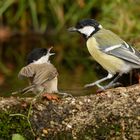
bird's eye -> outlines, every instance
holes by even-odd
[[[82,24],[78,23],[76,25],[77,30],[78,29],[79,29],[83,28]]]
[[[79,29],[82,29],[83,27],[84,26],[80,25],[75,28]]]
[[[41,52],[42,55],[46,55],[47,54],[47,50],[46,49],[42,49]]]
[[[46,55],[46,52],[44,52],[43,55]]]

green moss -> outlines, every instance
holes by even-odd
[[[2,139],[7,140],[11,139],[12,135],[13,134],[18,133],[22,135],[23,135],[26,139],[28,135],[28,139],[32,139],[34,138],[32,134],[28,123],[26,118],[19,116],[10,116],[10,114],[14,114],[13,111],[1,111],[0,116],[0,138],[4,138]],[[20,113],[22,112],[17,112]]]

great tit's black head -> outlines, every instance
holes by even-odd
[[[87,38],[88,38],[92,35],[94,34],[102,28],[102,27],[96,20],[92,19],[84,19],[80,21],[75,25],[77,26],[73,27],[72,27],[68,29],[68,31],[73,32],[78,32],[82,34]]]

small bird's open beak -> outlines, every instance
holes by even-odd
[[[51,53],[49,54],[50,56],[55,55],[55,53]]]
[[[67,29],[69,30],[67,31],[72,32],[76,32],[78,30],[74,27],[71,27]]]
[[[49,56],[54,55],[56,54],[54,53],[50,53],[50,51],[51,51],[53,47],[50,47],[47,52],[48,55],[49,53]]]

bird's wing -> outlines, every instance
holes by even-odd
[[[139,52],[135,49],[133,48],[125,42],[122,43],[117,45],[116,45],[104,47],[104,49],[102,49],[103,52],[108,54],[111,55],[115,56],[131,63],[135,64],[140,65],[140,52]]]
[[[37,67],[36,71],[35,75],[36,74],[33,80],[33,83],[37,85],[41,85],[43,83],[41,82],[45,83],[46,82],[48,82],[55,78],[58,74],[58,73],[55,67],[51,64],[47,65],[48,64],[42,64],[42,67],[41,65],[39,70]],[[46,81],[44,82],[43,81]]]
[[[30,65],[26,65],[28,66],[23,67],[20,71],[18,75],[19,78],[29,77],[33,77],[35,73],[33,67]]]
[[[58,77],[58,72],[55,70],[51,72],[50,71],[47,78],[48,80],[49,81],[56,77],[57,75]]]
[[[49,64],[47,67],[47,72],[46,70],[47,74],[47,77],[48,81],[51,80],[57,76],[58,76],[58,74],[57,69],[53,66],[55,65]],[[44,72],[44,74],[45,74],[45,73]]]

